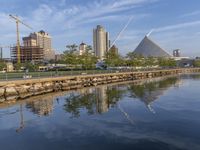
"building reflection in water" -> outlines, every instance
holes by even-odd
[[[129,115],[118,102],[126,96],[128,95],[135,100],[139,100],[144,103],[151,112],[155,113],[155,111],[152,107],[152,103],[165,93],[169,88],[173,86],[173,87],[178,88],[183,82],[177,77],[172,77],[164,79],[157,80],[153,80],[149,82],[134,83],[124,84],[123,83],[114,85],[104,85],[96,87],[86,88],[77,91],[71,92],[63,97],[66,98],[62,102],[63,107],[65,111],[71,115],[71,117],[79,117],[82,112],[85,111],[90,115],[95,114],[99,114],[106,113],[112,107],[117,107],[124,115],[130,123],[134,123]],[[53,111],[54,105],[54,99],[58,103],[61,98],[56,94],[47,95],[39,96],[38,98],[34,98],[34,100],[27,100],[25,106],[28,110],[40,116],[46,116],[50,115]],[[23,113],[24,106],[21,102],[17,111],[11,113],[11,114],[19,112],[19,126],[16,130],[16,132],[19,132],[25,127],[26,123]]]
[[[121,98],[125,90],[122,89],[121,90],[119,85],[111,86],[106,85],[102,85],[94,88],[87,88],[83,89],[78,92],[75,92],[68,95],[70,96],[67,96],[65,101],[64,108],[67,112],[72,114],[72,117],[79,117],[81,109],[86,109],[89,115],[90,114],[96,114],[94,113],[101,114],[107,112],[111,106],[112,107],[115,106],[115,105]]]
[[[129,93],[132,98],[137,99],[144,103],[149,110],[153,113],[156,111],[151,107],[152,103],[156,100],[168,90],[172,86],[176,86],[177,88],[181,81],[176,77],[170,78],[147,82],[142,82],[137,84],[133,83],[128,84],[128,87],[126,84],[110,85],[104,85],[96,87],[86,88],[76,91],[72,92],[65,97],[64,105],[64,109],[66,112],[71,114],[71,117],[79,117],[82,111],[86,111],[89,115],[96,114],[101,114],[107,112],[111,107],[115,107],[118,101],[122,99],[125,94]],[[40,116],[46,116],[50,114],[53,110],[53,104],[55,97],[51,96],[45,97],[45,96],[37,100],[28,102],[27,101],[26,107],[34,113]]]
[[[104,85],[106,86],[102,86],[95,88],[95,91],[94,95],[95,93],[96,105],[96,109],[97,113],[103,113],[108,111],[109,107],[109,102],[108,98],[107,93],[108,86]]]
[[[40,116],[48,116],[51,112],[52,114],[53,109],[53,105],[54,97],[49,96],[47,97],[44,96],[44,97],[37,100],[28,102],[26,103],[26,107],[32,112],[35,114],[39,115]]]

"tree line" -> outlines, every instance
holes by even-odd
[[[129,52],[126,56],[123,56],[119,54],[114,51],[108,51],[105,56],[104,58],[104,62],[107,67],[119,67],[123,66],[130,67],[150,67],[154,66],[167,67],[174,67],[176,66],[176,62],[174,59],[168,58],[145,57],[141,56],[143,55],[138,55],[133,52]],[[92,46],[90,46],[90,45],[86,47],[86,51],[81,55],[79,55],[79,53],[78,46],[75,44],[71,45],[67,45],[67,50],[63,52],[62,57],[62,59],[58,62],[67,64],[81,67],[80,66],[84,69],[90,69],[95,68],[95,64],[97,63],[99,58],[94,55],[94,52],[92,52]]]
[[[105,69],[107,67],[176,67],[177,63],[174,59],[170,58],[165,58],[151,57],[144,57],[141,55],[135,54],[134,52],[130,52],[123,56],[119,54],[114,51],[111,50],[107,52],[106,53],[103,61],[105,65]],[[87,44],[85,52],[81,55],[79,53],[78,45],[74,44],[71,45],[67,45],[65,50],[61,56],[61,59],[57,60],[53,60],[49,61],[49,64],[56,64],[54,63],[61,64],[66,64],[67,66],[71,66],[71,68],[78,69],[95,69],[96,67],[96,63],[98,62],[99,58],[95,56],[91,46]],[[26,68],[30,71],[37,71],[39,67],[39,66],[44,65],[46,64],[41,62],[39,63],[35,63],[27,62],[22,64],[14,64],[14,66],[16,70],[20,70],[21,67]],[[1,71],[6,68],[6,64],[5,62],[1,60],[0,63],[0,69]],[[200,67],[200,60],[196,59],[195,61],[194,59],[194,67]]]

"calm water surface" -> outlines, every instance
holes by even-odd
[[[63,93],[59,95],[46,95],[42,96],[15,104],[5,105],[0,104],[0,150],[56,150],[112,150],[124,150],[128,149],[143,150],[200,150],[200,75],[186,75],[155,80],[137,84],[131,83],[122,83],[114,85],[105,85],[93,88],[87,88],[77,91]]]

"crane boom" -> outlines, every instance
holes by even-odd
[[[31,27],[23,22],[17,17],[10,14],[11,15],[9,15],[11,19],[15,20],[16,24],[16,28],[17,40],[17,62],[20,63],[21,63],[20,54],[20,45],[19,30],[19,23],[23,24],[25,26],[30,29],[33,29]]]
[[[123,28],[119,33],[116,38],[111,45],[108,51],[112,48],[113,44],[114,46],[116,42],[120,37],[123,32],[124,32],[131,22],[133,18],[133,17],[132,15],[126,24]]]
[[[20,20],[19,18],[14,16],[10,14],[9,16],[20,23],[27,27],[27,28],[32,29],[32,27],[31,27],[25,23]]]

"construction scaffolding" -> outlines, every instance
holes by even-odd
[[[20,46],[20,61],[21,63],[32,62],[39,62],[43,61],[44,57],[44,53],[43,48],[41,48],[38,46],[33,46],[29,47],[25,46]],[[17,46],[13,46],[15,47],[11,47],[11,57],[14,63],[17,63],[18,61],[18,50]]]

